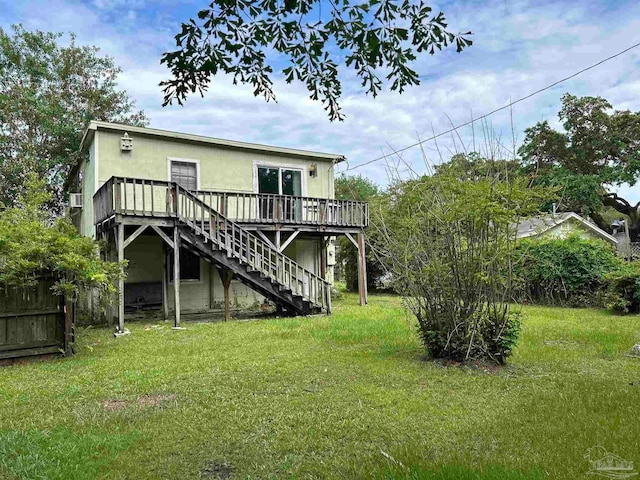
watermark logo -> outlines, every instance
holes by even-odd
[[[609,452],[601,446],[596,446],[587,450],[584,458],[588,460],[591,468],[587,474],[594,475],[612,479],[628,479],[637,476],[638,472],[634,468],[633,462],[625,460],[618,456]]]

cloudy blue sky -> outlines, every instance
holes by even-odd
[[[204,99],[193,97],[182,107],[161,108],[162,96],[158,83],[169,75],[159,62],[162,52],[173,49],[173,37],[183,23],[207,2],[203,1],[174,2],[169,0],[36,0],[32,1],[0,0],[0,27],[20,22],[28,29],[75,32],[80,43],[96,45],[115,58],[124,71],[119,81],[151,118],[151,126],[225,138],[346,154],[350,166],[362,163],[471,119],[556,81],[640,41],[640,1],[564,1],[554,2],[517,0],[453,1],[434,3],[435,8],[444,11],[453,29],[474,31],[474,45],[460,55],[452,51],[420,59],[416,66],[423,83],[401,95],[387,91],[374,100],[359,90],[359,83],[349,74],[344,75],[345,94],[341,102],[347,121],[331,124],[320,104],[311,102],[302,85],[288,85],[276,78],[277,105],[252,96],[250,86],[232,86],[228,78],[217,79]],[[618,109],[640,110],[640,47],[601,66],[490,118],[488,128],[507,147],[523,138],[523,129],[542,119],[551,120],[556,126],[561,94],[604,96]],[[424,145],[430,163],[470,145],[475,132],[476,144],[482,144],[482,126],[460,129],[460,138],[448,136]],[[419,148],[403,152],[401,169],[426,170]],[[388,163],[383,161],[354,171],[385,184]],[[637,189],[622,188],[627,196],[640,200]]]

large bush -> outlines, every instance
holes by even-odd
[[[458,171],[446,171],[430,177],[396,183],[372,205],[372,244],[382,261],[394,279],[394,285],[418,320],[420,336],[431,357],[459,360],[490,359],[503,364],[518,338],[519,317],[511,312],[512,290],[512,262],[515,239],[512,223],[521,215],[527,215],[538,209],[540,192],[519,181],[509,181],[498,175],[487,174],[472,181],[462,181]]]
[[[600,240],[583,238],[577,232],[565,238],[541,238],[520,240],[515,251],[514,270],[516,274],[519,298],[524,301],[571,306],[601,306],[600,294],[605,284],[605,276],[622,265],[622,260],[617,257],[611,246]]]
[[[0,287],[6,290],[10,287],[26,287],[36,284],[40,277],[53,275],[56,281],[54,287],[55,293],[73,298],[81,287],[97,288],[103,293],[102,297],[106,299],[116,292],[116,286],[121,274],[121,264],[101,260],[98,247],[90,238],[82,237],[67,218],[49,219],[43,208],[52,197],[46,190],[46,183],[32,176],[27,183],[27,194],[17,197],[16,206],[0,211]]]

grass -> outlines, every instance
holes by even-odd
[[[355,296],[348,296],[336,305],[334,316],[221,323],[189,323],[186,331],[172,331],[169,324],[130,323],[132,335],[115,340],[106,329],[82,330],[75,358],[0,368],[0,477],[26,479],[166,479],[217,478],[207,473],[231,468],[234,478],[523,479],[585,479],[590,466],[583,457],[589,447],[598,445],[640,466],[640,361],[623,355],[640,337],[640,317],[617,317],[598,310],[524,307],[522,339],[508,366],[494,373],[466,367],[443,367],[425,360],[410,317],[405,314],[397,297],[372,295],[369,307],[358,308]]]

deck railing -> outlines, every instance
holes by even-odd
[[[369,222],[369,211],[367,202],[336,200],[310,197],[234,192],[195,191],[191,193],[201,201],[229,219],[244,224],[289,224],[365,228]],[[112,177],[94,194],[94,212],[95,222],[99,223],[109,218],[116,213],[130,215],[155,216],[171,216],[175,214],[171,200],[170,182],[122,177]]]

